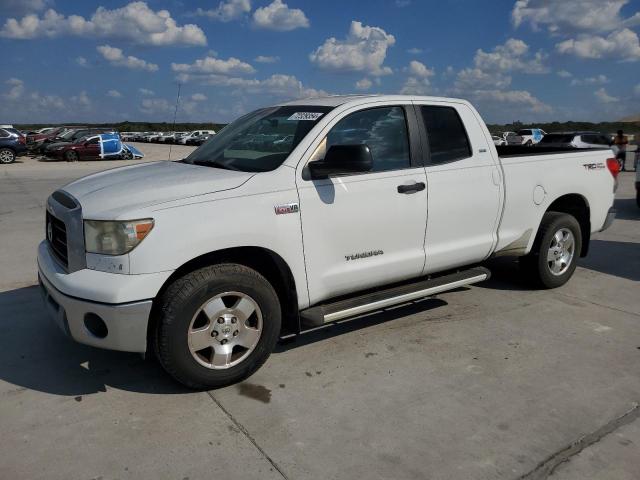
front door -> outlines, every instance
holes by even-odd
[[[327,149],[332,145],[365,144],[369,146],[373,159],[373,167],[371,172],[333,177],[321,180],[305,180],[301,173],[298,177],[298,185],[304,247],[310,302],[314,304],[334,296],[421,275],[425,262],[424,240],[427,217],[427,197],[425,172],[421,162],[417,122],[413,108],[399,105],[389,105],[365,109],[356,109],[342,115],[319,142],[308,161],[322,159]]]

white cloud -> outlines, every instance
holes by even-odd
[[[400,91],[401,94],[412,95],[425,95],[431,91],[431,84],[429,78],[435,75],[434,70],[429,68],[421,62],[413,60],[408,64],[410,65],[404,69],[409,75]]]
[[[122,95],[118,90],[112,89],[107,92],[107,96],[111,97],[112,98],[121,98],[122,96]]]
[[[355,84],[355,88],[358,90],[364,91],[369,90],[372,86],[373,84],[371,80],[367,78],[361,78],[363,79],[357,81]]]
[[[223,22],[229,22],[242,17],[245,14],[251,11],[251,0],[224,0],[226,1],[221,1],[215,9],[205,10],[201,8],[198,8],[194,15],[201,16],[205,16],[211,19]]]
[[[199,102],[207,100],[207,96],[201,93],[196,93],[192,95],[191,96],[191,100],[196,101],[194,102]]]
[[[151,90],[144,88],[139,88],[138,92],[145,96],[151,96],[155,95],[155,92]]]
[[[395,5],[400,8],[403,8],[408,6],[411,4],[411,0],[395,0]]]
[[[570,78],[574,75],[566,70],[559,70],[558,72],[557,70],[557,75],[562,78]]]
[[[385,32],[382,28],[366,26],[357,21],[352,21],[348,35],[344,40],[339,40],[333,37],[329,38],[309,56],[312,63],[323,69],[339,71],[348,71],[365,72],[374,76],[386,75],[392,73],[391,69],[383,65],[386,57],[387,49],[395,43],[395,37]]]
[[[204,32],[194,24],[179,26],[167,10],[152,11],[145,2],[137,1],[120,8],[110,10],[104,7],[98,7],[89,20],[79,15],[70,15],[66,17],[52,9],[47,10],[41,18],[35,14],[26,15],[20,20],[13,18],[8,19],[0,31],[0,36],[13,39],[54,38],[64,36],[76,36],[94,38],[122,39],[132,43],[157,46],[170,45],[206,45],[207,41]]]
[[[640,97],[640,84],[637,84],[634,88],[634,95],[638,97]]]
[[[251,65],[236,58],[232,57],[226,60],[216,58],[208,56],[204,58],[196,60],[193,64],[182,64],[172,63],[171,67],[174,72],[187,73],[229,75],[242,75],[254,73],[255,69]]]
[[[576,39],[569,39],[556,44],[556,48],[559,53],[566,54],[571,54],[581,58],[598,59],[606,57],[611,58],[615,58],[627,61],[635,61],[640,60],[640,41],[637,34],[631,30],[626,28],[612,33],[605,37],[594,35],[581,35]]]
[[[122,50],[108,45],[97,46],[98,52],[113,66],[117,66],[132,69],[142,70],[150,72],[154,72],[158,70],[158,65],[154,64],[133,56],[125,56]]]
[[[528,23],[536,30],[545,26],[550,32],[555,33],[578,31],[611,31],[619,28],[635,26],[640,24],[640,11],[627,18],[622,17],[621,10],[630,0],[517,0],[512,11],[512,21],[517,28],[524,23]]]
[[[23,95],[25,89],[23,81],[17,78],[11,78],[4,83],[10,86],[9,91],[3,96],[9,100],[16,100],[20,99]]]
[[[434,75],[433,69],[429,69],[422,63],[418,61],[412,60],[406,70],[408,71],[410,75],[420,78],[425,78],[430,77]]]
[[[250,79],[216,74],[200,75],[191,75],[187,73],[183,73],[178,76],[178,81],[187,82],[195,81],[201,84],[242,89],[240,93],[261,94],[268,94],[282,98],[289,98],[293,99],[298,98],[326,96],[327,92],[304,86],[302,82],[292,75],[280,74],[275,74],[265,79]]]
[[[463,91],[486,88],[507,88],[511,83],[511,77],[498,72],[486,72],[478,68],[467,68],[459,71],[454,85],[457,91]]]
[[[152,98],[142,99],[142,101],[139,110],[147,114],[164,113],[171,111],[171,104],[165,99]]]
[[[593,77],[581,78],[574,78],[571,82],[571,86],[592,85],[603,85],[609,82],[608,77],[602,74]]]
[[[83,67],[88,67],[88,62],[86,58],[82,56],[78,56],[75,60],[75,63],[80,66]]]
[[[258,55],[254,60],[255,62],[260,63],[268,64],[271,63],[275,63],[279,61],[281,57],[277,56],[268,56]]]
[[[414,47],[407,50],[407,53],[414,55],[417,55],[422,53],[423,51],[422,49],[415,47]]]
[[[477,50],[474,60],[475,66],[485,71],[510,72],[516,71],[526,73],[533,74],[548,73],[548,68],[543,64],[546,56],[543,52],[539,51],[535,53],[532,57],[528,57],[529,47],[524,41],[518,39],[510,38],[504,44],[496,46],[492,52],[485,52],[481,49]]]
[[[299,28],[309,28],[310,22],[302,10],[289,8],[287,4],[283,3],[282,0],[274,0],[270,5],[256,9],[253,15],[253,25],[259,28],[280,31],[290,31]]]
[[[607,104],[610,103],[615,103],[619,101],[620,99],[616,97],[609,95],[606,91],[604,87],[601,88],[594,92],[594,95],[599,102]]]
[[[550,106],[544,103],[527,91],[521,90],[476,90],[473,94],[474,98],[481,102],[488,103],[486,102],[501,103],[507,105],[524,107],[536,113],[549,113],[553,110]]]
[[[86,108],[90,107],[92,102],[91,101],[86,91],[82,91],[78,93],[78,94],[71,97],[71,101],[81,107]]]

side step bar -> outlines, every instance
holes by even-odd
[[[445,275],[439,277],[398,286],[327,304],[317,306],[301,311],[301,318],[302,326],[306,328],[312,328],[388,307],[408,302],[440,293],[460,287],[484,281],[490,278],[491,274],[489,270],[483,267],[477,267],[467,270]]]

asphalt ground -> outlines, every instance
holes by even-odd
[[[46,317],[36,284],[35,248],[44,234],[44,201],[56,187],[84,175],[131,162],[48,163],[26,158],[0,171],[0,478],[15,479],[239,478],[336,479],[638,479],[640,466],[640,210],[635,204],[632,173],[621,174],[616,203],[619,215],[610,229],[593,237],[590,255],[581,261],[574,277],[565,287],[551,291],[531,290],[511,261],[489,262],[494,275],[490,281],[336,325],[279,346],[266,365],[246,382],[211,392],[190,392],[168,378],[155,361],[133,354],[105,351],[80,345],[64,337]],[[147,160],[166,160],[169,147],[141,144]]]

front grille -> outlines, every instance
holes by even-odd
[[[50,247],[57,259],[66,267],[68,267],[68,251],[66,226],[62,221],[52,215],[47,210],[46,217],[46,237]]]

